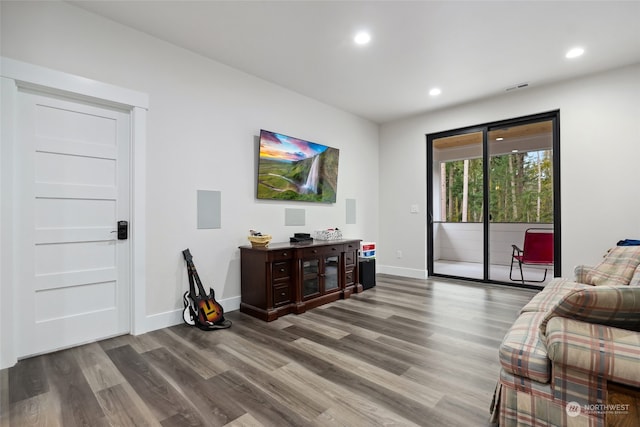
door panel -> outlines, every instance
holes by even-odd
[[[41,273],[36,276],[35,288],[41,290],[56,289],[70,287],[76,287],[93,281],[98,282],[116,281],[117,276],[115,267],[106,267],[104,268],[94,268],[89,270],[67,271],[59,273]]]
[[[128,112],[73,100],[24,91],[19,93],[18,133],[21,174],[18,179],[20,187],[18,241],[22,242],[19,268],[22,286],[19,291],[20,306],[32,308],[22,312],[22,330],[19,336],[19,357],[50,351],[128,332],[130,323],[129,257],[130,247],[128,240],[117,240],[115,231],[118,220],[129,220],[129,147],[130,131]]]
[[[525,231],[529,228],[554,228],[553,211],[553,123],[550,119],[517,125],[503,126],[490,128],[487,135],[488,153],[490,161],[489,188],[490,223],[489,228],[489,279],[494,281],[521,283],[518,264],[514,263],[514,271],[511,275],[512,244],[522,249]],[[523,266],[523,277],[526,284],[544,285],[553,278],[553,267]],[[550,270],[550,274],[544,274],[545,269]]]
[[[59,274],[63,272],[69,274],[113,267],[116,262],[116,245],[112,241],[108,241],[105,235],[102,242],[91,241],[94,239],[86,239],[86,241],[72,241],[64,242],[60,240],[54,243],[36,238],[35,253],[35,260],[34,264],[36,277],[47,274]]]
[[[435,139],[432,143],[432,205],[433,267],[430,271],[434,274],[479,279],[483,279],[483,257],[484,251],[483,222],[483,136],[482,132],[467,132]]]
[[[94,283],[83,283],[79,285],[69,286],[62,286],[51,289],[40,289],[36,292],[35,307],[36,323],[40,323],[55,320],[61,318],[77,316],[90,312],[94,313],[111,310],[116,304],[115,298],[116,294],[115,288],[116,282],[111,280],[110,282]]]
[[[35,224],[37,229],[51,229],[77,227],[104,227],[111,230],[113,225],[111,222],[116,213],[116,205],[115,200],[68,199],[37,198],[35,208]]]
[[[35,159],[36,183],[77,184],[93,186],[104,186],[115,187],[115,170],[116,164],[115,159],[107,159],[95,158],[83,155],[60,153],[52,153],[37,151]]]

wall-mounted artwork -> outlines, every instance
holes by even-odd
[[[260,141],[257,186],[257,199],[293,200],[314,202],[335,203],[337,190],[339,150],[334,148],[265,130],[260,131]]]

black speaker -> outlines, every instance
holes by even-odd
[[[359,258],[359,274],[360,282],[365,290],[374,287],[376,283],[376,277],[375,258]]]

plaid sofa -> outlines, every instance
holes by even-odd
[[[502,427],[517,426],[605,426],[607,417],[639,417],[631,425],[640,425],[640,416],[637,409],[628,405],[612,406],[607,397],[609,382],[640,389],[640,247],[617,247],[610,250],[600,264],[594,267],[578,266],[575,271],[575,281],[559,278],[554,279],[524,307],[504,338],[499,351],[501,371],[491,407],[491,422]]]

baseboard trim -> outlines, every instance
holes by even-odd
[[[410,278],[419,279],[427,279],[428,275],[426,270],[413,269],[407,268],[384,265],[377,265],[377,273]]]
[[[155,330],[173,326],[183,323],[183,308],[146,316],[145,326],[146,327],[143,333],[150,332]],[[225,313],[233,311],[239,310],[241,299],[240,295],[236,297],[229,298],[222,300],[217,300],[222,307]]]

